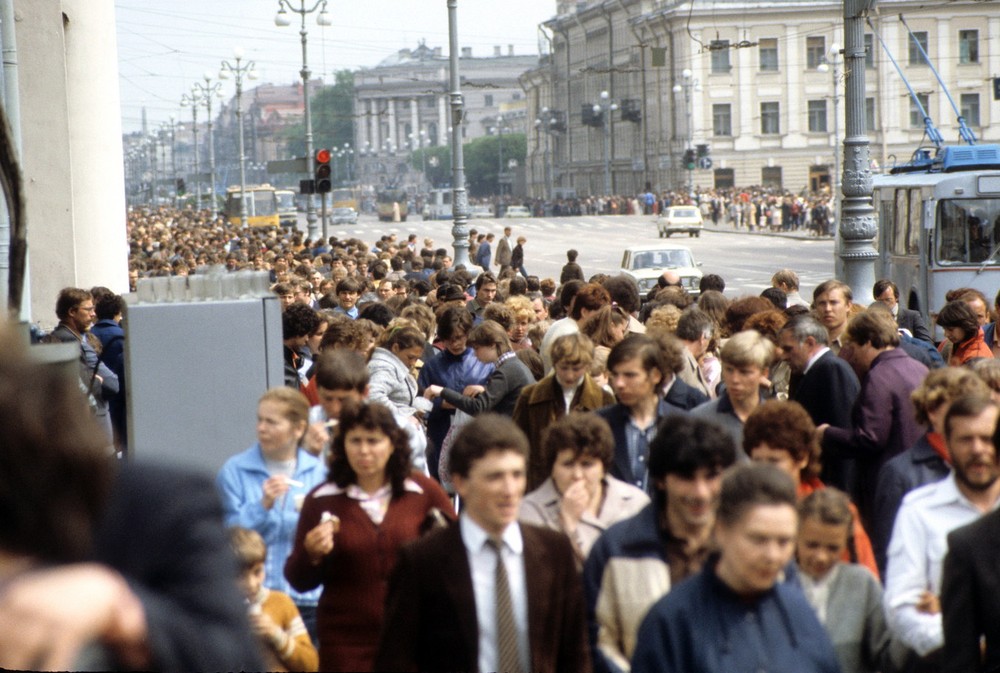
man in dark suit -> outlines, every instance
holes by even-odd
[[[860,381],[851,366],[828,348],[828,329],[811,316],[801,315],[788,322],[779,333],[779,356],[788,361],[792,372],[789,399],[801,403],[816,425],[828,424],[835,427],[847,429],[851,428],[851,412],[860,390]],[[822,480],[826,483],[847,491],[852,485],[853,460],[824,455]]]
[[[972,523],[948,533],[948,554],[945,559],[941,592],[944,636],[943,666],[942,673],[972,673],[1000,671],[1000,602],[996,601],[1000,593],[1000,564],[997,560],[996,548],[1000,541],[1000,510],[996,510]],[[985,635],[985,658],[979,641]]]
[[[886,305],[892,313],[899,327],[908,330],[913,338],[933,343],[932,338],[919,312],[905,308],[899,304],[899,289],[895,283],[886,279],[879,279],[873,287],[873,295],[876,300]]]
[[[490,414],[478,416],[462,430],[452,447],[449,462],[452,480],[463,504],[459,522],[403,547],[389,586],[385,621],[374,669],[384,671],[490,671],[554,673],[561,671],[590,671],[582,590],[568,539],[563,534],[517,522],[526,482],[527,438],[509,418]]]
[[[607,366],[610,382],[618,402],[597,411],[610,425],[615,442],[615,452],[610,471],[611,475],[649,492],[648,475],[648,447],[656,433],[660,420],[673,413],[683,413],[683,410],[660,398],[660,391],[667,371],[673,375],[665,363],[663,351],[657,341],[645,335],[631,335],[616,345],[609,354]]]

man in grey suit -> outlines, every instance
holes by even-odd
[[[501,272],[506,268],[510,266],[511,262],[513,249],[510,238],[512,233],[511,227],[505,227],[503,236],[498,243],[495,258],[495,264],[499,267]]]
[[[914,338],[933,343],[932,337],[924,323],[922,317],[918,311],[905,308],[899,304],[899,289],[895,283],[887,279],[879,279],[873,287],[873,295],[877,301],[881,302],[887,306],[893,315],[899,327],[908,330]]]
[[[517,522],[526,482],[527,438],[508,417],[484,413],[465,426],[454,442],[448,461],[452,480],[463,504],[459,521],[409,544],[402,549],[389,586],[383,629],[374,668],[381,671],[490,671],[554,673],[561,671],[591,671],[582,590],[570,543],[564,534]]]

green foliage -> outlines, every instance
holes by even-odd
[[[354,78],[351,70],[340,70],[335,73],[335,82],[333,86],[325,86],[311,92],[311,111],[314,149],[340,147],[354,142],[354,117],[353,110]],[[287,127],[283,134],[289,156],[305,156],[305,129],[304,122]]]
[[[435,146],[413,152],[410,159],[410,164],[416,171],[425,170],[427,179],[433,187],[438,188],[450,185],[452,181],[451,146]]]
[[[486,136],[464,144],[464,156],[467,188],[470,196],[479,197],[500,193],[499,173],[501,157],[501,136]],[[518,166],[524,166],[526,155],[526,136],[522,133],[505,133],[502,137],[502,163],[504,172],[509,172],[508,163],[511,159],[517,160]]]

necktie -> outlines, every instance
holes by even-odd
[[[497,559],[495,574],[495,591],[498,667],[498,673],[521,673],[517,631],[515,626],[508,579],[501,552],[504,542],[498,538],[490,538],[488,543],[496,553]]]

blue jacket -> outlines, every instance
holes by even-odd
[[[717,559],[711,559],[701,572],[679,584],[651,608],[639,631],[637,646],[632,661],[632,673],[838,673],[840,669],[832,644],[796,582],[780,582],[752,602],[738,595],[717,577],[715,567]]]
[[[484,364],[476,358],[474,350],[470,347],[462,355],[457,356],[444,349],[439,352],[421,368],[418,378],[418,388],[422,390],[433,384],[461,392],[466,386],[471,384],[484,385],[494,370],[494,364]],[[435,447],[440,448],[450,426],[455,409],[442,409],[443,396],[433,399],[433,407],[427,418],[428,437]]]
[[[298,449],[296,467],[292,479],[302,483],[301,487],[291,486],[285,496],[279,498],[269,511],[262,508],[263,484],[270,476],[259,444],[255,444],[246,450],[229,458],[218,473],[216,482],[222,498],[225,526],[239,526],[255,530],[263,537],[267,547],[265,587],[288,593],[298,605],[316,605],[322,589],[318,588],[305,593],[295,592],[284,577],[284,563],[292,551],[299,515],[295,495],[305,496],[316,486],[325,481],[326,471],[319,459],[303,449]]]
[[[612,431],[615,443],[615,449],[614,456],[610,471],[611,475],[627,483],[642,487],[646,475],[637,475],[633,472],[628,453],[625,428],[630,416],[628,408],[621,404],[615,404],[600,409],[595,412],[607,421]],[[666,416],[676,413],[685,413],[683,410],[661,399],[658,403],[657,412],[657,423],[661,422]]]
[[[485,270],[489,270],[492,254],[490,243],[484,240],[479,246],[477,250],[474,262]]]

